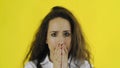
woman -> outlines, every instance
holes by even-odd
[[[78,22],[71,12],[68,10],[64,8],[59,6],[56,6],[52,8],[52,9],[43,20],[40,27],[32,44],[30,50],[27,55],[25,59],[27,59],[29,56],[29,62],[26,63],[25,68],[91,68],[90,59],[90,54],[87,48],[86,47],[86,43],[84,39],[83,35]]]

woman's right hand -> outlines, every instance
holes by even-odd
[[[59,43],[56,47],[53,54],[53,61],[52,59],[53,63],[53,67],[56,68],[62,68],[61,65],[62,67],[62,62],[61,49],[61,44]]]

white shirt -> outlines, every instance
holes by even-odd
[[[42,67],[43,68],[53,68],[53,64],[49,59],[47,55],[44,61],[40,63]],[[28,62],[27,62],[24,68],[37,68],[34,62],[30,61]],[[89,65],[88,61],[85,60],[83,64],[81,64],[79,68],[90,68],[90,63]],[[70,59],[69,58],[68,63],[69,63],[71,64],[70,65],[71,68],[76,68],[76,66],[73,62],[72,60],[71,63],[70,63]]]

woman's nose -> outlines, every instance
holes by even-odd
[[[59,38],[59,42],[60,44],[64,44],[65,43],[65,39],[66,38],[63,37]]]

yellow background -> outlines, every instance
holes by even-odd
[[[22,68],[22,61],[25,55],[26,51],[30,44],[34,36],[35,32],[44,16],[49,12],[52,7],[56,5],[63,6],[69,9],[77,18],[80,23],[85,34],[85,37],[88,43],[90,44],[92,53],[94,57],[94,63],[93,63],[95,68],[120,68],[120,22],[120,1],[118,0],[0,0],[0,68]]]

